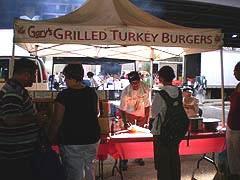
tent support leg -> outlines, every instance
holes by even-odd
[[[225,110],[224,95],[224,76],[223,61],[223,50],[221,47],[220,54],[220,59],[221,63],[220,61],[221,67],[221,85],[222,83],[221,87],[222,107],[222,126],[224,129],[225,125]]]

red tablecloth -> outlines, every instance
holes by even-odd
[[[109,137],[103,137],[101,142],[99,146],[96,158],[103,161],[106,160],[108,155],[112,156],[115,159],[121,158],[122,159],[146,158],[153,158],[153,139],[151,135],[147,134],[146,133],[146,137],[142,132],[138,135],[139,134],[126,134],[123,136],[119,136],[117,135]],[[216,152],[220,152],[224,150],[225,138],[225,133],[199,133],[197,134],[192,134],[188,142],[187,143],[187,139],[183,140],[180,144],[179,153],[183,155],[202,154]],[[59,151],[57,146],[53,146],[53,149],[58,152]]]
[[[139,137],[136,133],[133,138],[132,134],[128,137],[126,133],[125,137],[120,137],[117,135],[110,137],[104,144],[100,144],[98,150],[97,159],[105,160],[108,154],[112,156],[115,159],[121,158],[122,159],[147,158],[153,158],[153,146],[152,137],[148,135],[144,137],[142,133]],[[223,151],[225,142],[225,133],[201,133],[191,135],[188,144],[187,139],[183,140],[180,144],[179,150],[181,155],[202,154],[215,152],[219,152]]]

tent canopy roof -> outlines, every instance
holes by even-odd
[[[168,28],[180,28],[187,29],[185,27],[173,24],[166,21],[160,19],[145,12],[127,0],[89,0],[75,11],[69,14],[55,19],[51,19],[44,22],[54,23],[74,25],[98,26],[133,26],[145,27]],[[188,30],[192,28],[187,28]]]
[[[219,29],[206,29],[190,28],[177,25],[164,21],[145,12],[127,0],[88,0],[84,5],[75,11],[65,16],[59,18],[42,21],[32,21],[19,19],[15,19],[14,28],[15,33],[14,40],[17,44],[26,49],[32,54],[40,56],[61,56],[104,57],[112,58],[141,60],[158,59],[163,59],[187,54],[191,54],[203,51],[215,50],[221,48],[223,43],[222,41],[223,35]]]

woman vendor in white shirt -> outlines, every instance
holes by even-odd
[[[199,100],[195,97],[192,95],[193,91],[190,87],[187,87],[183,89],[183,106],[189,118],[198,117],[199,117]]]

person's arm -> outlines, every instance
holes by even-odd
[[[100,107],[99,98],[97,101],[97,117],[101,116],[100,115]]]
[[[54,143],[55,142],[58,131],[59,128],[62,123],[65,110],[65,106],[58,102],[56,102],[54,106],[54,117],[53,121],[50,126],[48,133],[49,134],[49,138],[50,142]]]
[[[145,108],[145,122],[143,123],[148,124],[149,122],[150,108],[150,106],[146,107]]]
[[[144,123],[144,127],[147,127],[148,129],[149,123],[150,110],[151,106],[151,94],[150,89],[147,85],[147,88],[148,94],[144,100],[145,107],[144,109],[145,119]]]
[[[99,84],[96,76],[94,76],[92,77],[93,81],[93,84],[95,88],[98,88]]]
[[[195,98],[194,101],[193,108],[197,116],[198,114],[199,116],[199,100]]]
[[[127,128],[128,126],[126,116],[127,111],[126,113],[126,111],[127,107],[126,109],[127,105],[127,101],[126,99],[127,97],[126,92],[127,86],[122,92],[120,100],[120,106],[122,121],[124,123],[124,127]]]
[[[129,127],[128,126],[126,116],[126,111],[122,111],[121,109],[121,113],[122,121],[123,123],[125,128]]]
[[[191,104],[184,104],[183,107],[187,109],[194,109],[194,106]]]

